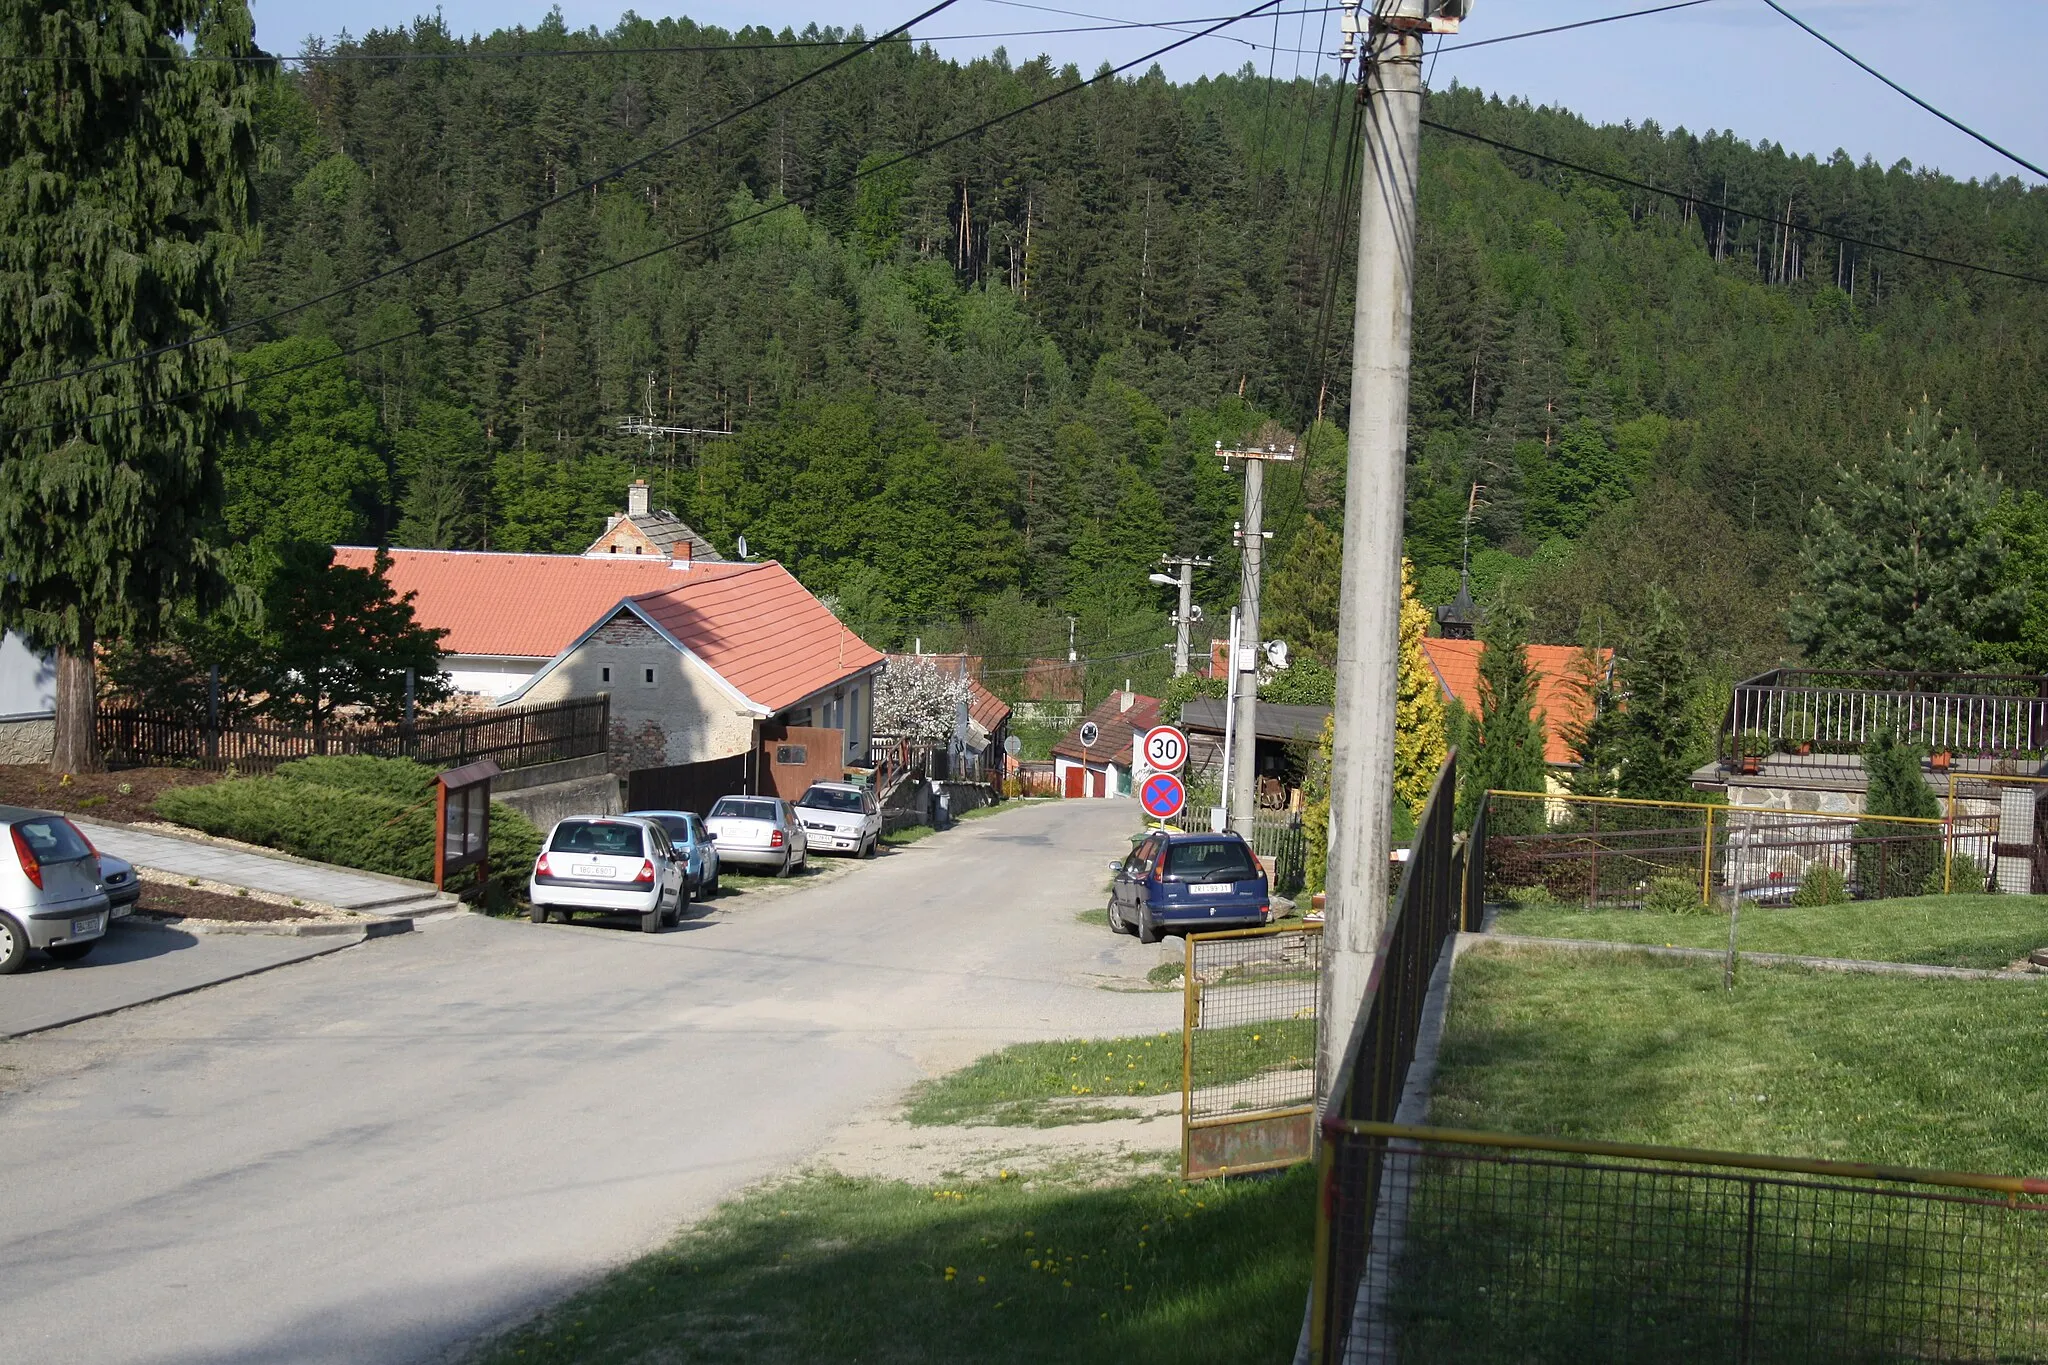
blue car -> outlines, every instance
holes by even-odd
[[[1273,920],[1268,883],[1263,867],[1246,841],[1236,833],[1181,833],[1164,829],[1145,836],[1117,868],[1108,906],[1109,923],[1116,932],[1136,935],[1142,943],[1157,943],[1163,935],[1263,926]]]
[[[648,811],[629,812],[632,817],[648,820],[660,825],[677,851],[686,861],[686,881],[693,899],[701,900],[718,894],[720,887],[720,861],[716,845],[697,813],[686,811]]]

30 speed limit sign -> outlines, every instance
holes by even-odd
[[[1143,739],[1143,751],[1146,763],[1153,771],[1172,772],[1181,768],[1187,759],[1188,747],[1185,735],[1175,726],[1161,725],[1147,731]]]

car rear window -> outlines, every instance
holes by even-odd
[[[672,842],[680,846],[688,843],[691,838],[691,826],[687,817],[677,816],[652,816],[647,818],[660,827],[668,834]]]
[[[92,851],[82,836],[68,820],[54,816],[25,819],[15,822],[14,829],[19,832],[40,862],[56,863],[89,857]]]
[[[748,819],[775,822],[778,818],[776,804],[772,801],[722,798],[711,808],[710,819],[727,818]]]
[[[1256,878],[1259,874],[1245,845],[1234,840],[1214,840],[1173,844],[1169,847],[1165,875],[1193,881],[1236,881]]]
[[[556,827],[549,851],[588,854],[606,854],[624,856],[643,856],[643,829],[636,825],[612,822],[568,821]]]
[[[859,813],[863,810],[862,796],[858,792],[825,788],[812,788],[799,800],[798,806],[831,811]]]

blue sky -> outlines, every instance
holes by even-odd
[[[1666,127],[1719,128],[1824,156],[1838,148],[1888,165],[1902,158],[1965,178],[2027,173],[1897,96],[1773,13],[1759,0],[1714,0],[1691,9],[1460,53],[1446,48],[1434,68],[1433,84],[1461,83],[1569,108],[1601,122],[1654,119]],[[2038,164],[2048,163],[2048,86],[2040,71],[2048,50],[2048,2],[1971,6],[1897,0],[1786,0],[1788,8],[1915,92]],[[1071,13],[1142,22],[1234,13],[1248,0],[961,0],[914,32],[931,37],[1089,24]],[[730,29],[747,23],[863,25],[878,32],[925,8],[931,1],[795,0],[773,7],[722,0],[697,0],[668,10],[646,4],[638,13],[682,15]],[[427,8],[423,0],[351,0],[344,8],[307,0],[252,0],[260,38],[272,51],[296,51],[305,36],[402,25]],[[1091,71],[1104,60],[1120,63],[1172,40],[1153,29],[935,43],[944,54],[964,58],[1004,45],[1014,61],[1043,53]],[[1162,63],[1176,80],[1235,69],[1248,60],[1282,75],[1313,70],[1318,58],[1274,50],[1275,22],[1267,17],[1228,29],[1239,41],[1211,38],[1182,48]],[[1656,0],[1477,0],[1464,37],[1476,39],[1645,7]],[[458,33],[538,23],[551,0],[442,0],[439,11]],[[1334,47],[1334,16],[1290,14],[1278,24],[1279,49]],[[615,0],[561,0],[570,26],[611,27],[625,8]],[[1289,12],[1326,0],[1284,0]]]

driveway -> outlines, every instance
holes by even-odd
[[[1179,1022],[1179,995],[1102,989],[1098,972],[1141,973],[1159,954],[1073,920],[1102,899],[1106,859],[1123,853],[1136,812],[1129,803],[1070,802],[1008,812],[895,852],[862,869],[741,913],[702,917],[666,935],[463,917],[174,1000],[1,1045],[0,1218],[0,1359],[47,1362],[402,1361],[438,1358],[660,1241],[740,1187],[800,1162],[856,1115],[890,1099],[919,1077],[1017,1039],[1169,1029]]]

